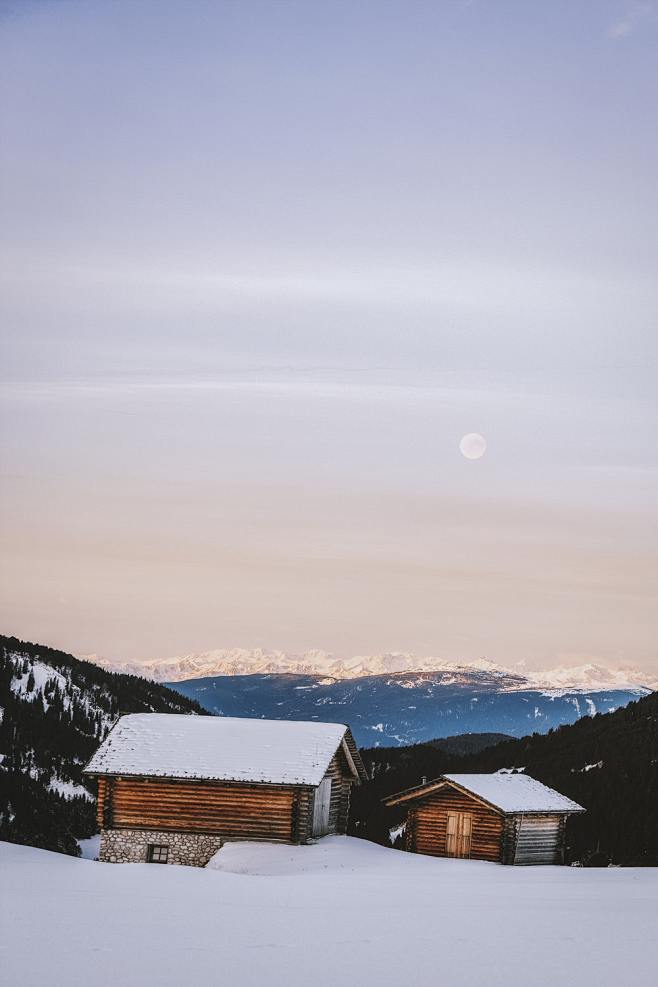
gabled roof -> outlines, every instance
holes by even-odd
[[[123,715],[86,766],[85,773],[92,774],[171,778],[318,786],[339,747],[356,779],[366,779],[365,770],[349,730],[345,725],[311,721],[290,721],[173,714],[146,713]]]
[[[447,786],[456,787],[506,814],[551,813],[565,814],[586,811],[582,806],[524,773],[497,772],[488,774],[447,774],[429,783],[390,796],[384,800],[388,806],[425,797]]]

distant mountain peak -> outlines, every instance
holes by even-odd
[[[469,660],[448,660],[433,656],[421,657],[405,652],[385,652],[380,654],[345,657],[318,649],[301,652],[289,652],[259,648],[232,648],[143,661],[113,661],[94,655],[83,656],[107,670],[134,674],[160,682],[174,682],[206,677],[260,674],[283,674],[316,675],[335,680],[357,679],[369,676],[437,673],[478,674],[501,679],[501,688],[509,690],[531,688],[546,690],[588,690],[619,688],[658,689],[658,675],[631,668],[611,668],[595,662],[531,672],[522,661],[515,668],[505,667],[485,657]]]

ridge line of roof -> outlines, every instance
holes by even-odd
[[[348,754],[346,761],[357,782],[366,780],[366,772],[348,725],[329,721],[272,719],[261,717],[202,717],[185,714],[153,713],[124,713],[112,727],[105,739],[83,768],[85,775],[99,776],[170,779],[174,781],[213,781],[238,784],[285,785],[300,787],[319,784],[331,762],[343,745]],[[200,724],[213,724],[210,730]]]
[[[447,784],[455,786],[479,801],[506,815],[557,814],[567,814],[587,811],[583,806],[535,778],[522,772],[508,773],[491,772],[487,773],[447,773],[420,785],[390,795],[381,800],[387,805],[391,805],[415,799],[438,789]],[[511,780],[519,780],[522,788],[534,790],[537,795],[548,795],[555,796],[555,804],[529,806],[500,804],[505,800],[494,801],[495,793],[479,791],[476,786],[469,787],[468,778],[483,779],[489,782],[495,780],[507,786]]]

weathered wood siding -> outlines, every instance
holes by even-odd
[[[351,791],[354,780],[352,776],[348,777],[343,776],[341,785],[340,803],[336,823],[336,832],[344,835],[347,831],[349,816],[351,795]]]
[[[307,811],[308,794],[299,789],[281,786],[230,784],[203,782],[108,777],[99,779],[99,796],[102,789],[103,797],[99,799],[99,821],[104,828],[148,829],[217,834],[227,838],[295,841],[297,827]]]
[[[558,864],[563,862],[563,855],[565,824],[565,817],[556,814],[534,815],[519,815],[510,817],[508,828],[513,830],[513,838],[507,840],[505,861],[518,865],[547,864]]]
[[[501,859],[504,864],[513,864],[515,859],[518,816],[506,816],[504,820],[504,827],[502,841],[502,854]]]
[[[97,822],[100,830],[106,827],[106,819],[110,817],[109,796],[109,785],[105,777],[99,777],[97,780],[98,787],[97,798]]]
[[[406,849],[414,852],[438,856],[447,856],[447,822],[448,812],[469,813],[472,819],[470,858],[499,862],[502,858],[504,820],[501,814],[463,793],[446,787],[420,800],[409,809],[406,830]]]
[[[314,793],[312,788],[299,789],[293,804],[293,842],[298,843],[307,843],[311,838],[313,815],[313,795]]]
[[[329,818],[329,833],[345,833],[349,808],[350,782],[350,775],[342,752],[339,748],[331,763],[325,777],[330,777],[332,782]]]
[[[324,777],[332,780],[328,830],[328,834],[344,834],[347,830],[351,789],[354,779],[341,749],[339,749],[334,756]],[[314,789],[310,789],[310,802],[307,814],[300,818],[299,837],[299,842],[305,842],[313,838],[312,834]]]

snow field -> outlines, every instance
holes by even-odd
[[[330,837],[309,848],[240,843],[224,847],[205,870],[169,866],[100,864],[24,847],[0,843],[0,982],[12,987],[51,984],[141,987],[178,987],[203,983],[245,987],[267,984],[277,987],[399,985],[461,987],[555,987],[561,985],[604,987],[630,981],[637,985],[654,985],[658,939],[658,869],[507,868],[482,862],[446,861],[401,853],[347,837]]]

